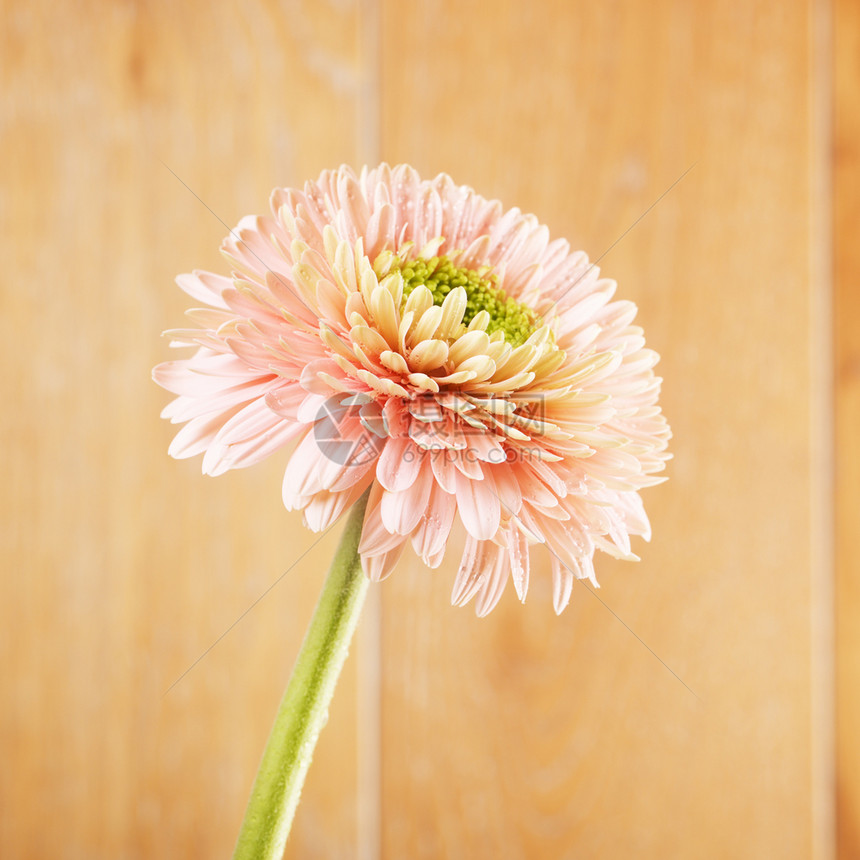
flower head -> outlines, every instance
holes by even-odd
[[[479,615],[492,610],[510,577],[521,600],[526,596],[531,546],[545,543],[551,558],[556,612],[568,603],[574,578],[594,580],[594,550],[632,560],[630,535],[651,536],[638,490],[659,482],[670,432],[658,406],[657,354],[645,347],[632,302],[611,300],[616,286],[563,240],[553,240],[535,217],[485,199],[444,174],[426,182],[409,166],[329,170],[302,190],[275,190],[271,217],[246,217],[221,246],[233,269],[230,277],[200,271],[178,277],[178,285],[207,308],[188,311],[194,327],[173,332],[174,345],[197,347],[194,356],[158,365],[153,378],[177,396],[162,414],[184,424],[169,449],[175,458],[203,454],[203,472],[213,475],[250,465],[295,440],[282,485],[285,506],[301,510],[310,529],[324,530],[370,487],[360,549],[365,572],[375,580],[388,575],[408,542],[429,567],[440,565],[456,518],[465,526],[466,540],[451,599],[459,605],[475,597]]]

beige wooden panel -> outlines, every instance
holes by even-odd
[[[857,233],[860,222],[860,5],[848,0],[840,0],[834,4],[834,232],[836,398],[837,614],[837,783],[839,858],[850,860],[860,855],[860,690],[860,527],[860,446],[857,441],[860,422],[860,252]]]
[[[281,505],[279,468],[285,461],[215,480],[201,478],[199,461],[177,463],[166,456],[171,429],[157,414],[170,397],[149,381],[151,365],[170,356],[159,331],[181,324],[187,300],[172,283],[175,274],[196,267],[221,267],[218,242],[242,214],[265,209],[272,184],[299,184],[326,166],[361,157],[367,59],[359,48],[359,10],[353,3],[6,3],[0,45],[2,112],[0,119],[0,241],[3,261],[2,558],[0,596],[0,856],[7,858],[222,857],[231,851],[260,753],[334,544],[328,537],[318,544]],[[290,856],[354,857],[357,836],[356,659],[351,659],[306,791],[306,804],[294,830]],[[166,689],[306,550],[300,564],[169,693]],[[213,210],[214,216],[162,165],[161,160]]]
[[[813,207],[813,179],[821,159],[810,84],[815,28],[807,2],[671,2],[395,3],[383,3],[383,46],[382,85],[383,157],[411,161],[427,176],[441,170],[509,204],[536,212],[552,229],[597,256],[617,240],[686,169],[694,168],[605,258],[602,270],[619,281],[621,295],[638,301],[650,344],[663,354],[664,406],[676,435],[669,483],[646,493],[655,536],[638,568],[600,559],[598,596],[581,586],[561,619],[552,616],[547,573],[535,576],[525,608],[510,593],[485,621],[447,605],[453,566],[432,573],[408,564],[383,585],[383,857],[388,858],[666,858],[803,858],[827,855],[827,795],[815,797],[826,763],[816,754],[813,697],[813,618],[817,587],[827,575],[811,524],[824,500],[826,477],[813,469],[819,393],[812,385],[829,350],[812,307],[812,243],[821,239]],[[696,694],[655,658],[652,649]]]

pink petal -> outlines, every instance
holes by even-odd
[[[287,383],[277,388],[269,391],[266,395],[266,403],[270,410],[290,421],[298,423],[298,409],[307,396],[307,392],[297,384]]]
[[[332,387],[325,379],[325,375],[339,379],[345,375],[336,362],[329,358],[320,358],[310,362],[303,368],[299,380],[300,384],[307,392],[327,397],[331,397],[334,392]]]
[[[458,473],[454,466],[452,458],[453,452],[446,450],[442,450],[433,452],[429,455],[432,469],[437,482],[447,493],[454,494],[456,491],[456,476]]]
[[[185,459],[204,452],[215,437],[222,426],[240,407],[225,413],[219,413],[213,416],[205,415],[192,419],[181,428],[172,441],[168,450],[169,455],[177,459]]]
[[[495,562],[487,574],[477,593],[475,610],[478,617],[484,617],[494,608],[503,594],[509,575],[509,569],[504,551],[499,551],[496,556]]]
[[[326,530],[341,516],[344,511],[355,503],[370,483],[369,478],[347,491],[334,493],[324,491],[316,495],[303,510],[305,525],[315,532],[320,532]]]
[[[484,474],[490,474],[493,478],[500,504],[502,519],[514,516],[519,513],[522,503],[522,495],[518,482],[518,477],[523,466],[517,463],[484,466]]]
[[[154,381],[167,390],[175,394],[193,397],[207,397],[234,386],[237,380],[231,379],[228,383],[220,376],[202,374],[192,363],[193,360],[182,359],[160,363],[153,369],[152,376]],[[244,367],[244,374],[247,380],[241,380],[241,384],[246,385],[254,382],[257,376]]]
[[[431,490],[435,483],[430,465],[426,463],[411,486],[398,492],[391,492],[387,491],[383,494],[380,506],[381,517],[387,530],[404,535],[410,534],[425,514]]]
[[[367,230],[366,253],[369,259],[373,259],[385,249],[392,249],[394,242],[396,217],[394,208],[389,204],[385,204],[374,212],[369,221]]]
[[[500,503],[491,474],[487,474],[482,481],[471,480],[458,471],[455,478],[455,490],[459,515],[467,531],[477,540],[487,540],[493,537],[499,528],[500,518]]]
[[[324,394],[308,394],[306,391],[304,396],[296,411],[296,420],[304,424],[308,424],[324,419],[329,415],[328,406],[332,399],[332,393]]]
[[[493,464],[505,464],[506,455],[498,437],[488,432],[482,432],[470,427],[468,432],[464,432],[467,456],[471,459]]]
[[[451,459],[459,475],[464,476],[470,480],[478,482],[482,481],[484,477],[484,471],[481,464],[469,451],[451,451]]]
[[[230,410],[261,397],[265,396],[276,382],[276,377],[258,378],[228,387],[222,387],[219,392],[205,397],[199,397],[194,395],[180,396],[170,403],[162,412],[162,416],[169,418],[174,423],[183,422],[204,415]]]
[[[376,475],[381,485],[391,492],[396,492],[408,489],[415,482],[425,458],[424,453],[406,436],[387,438],[376,466]]]
[[[529,580],[529,541],[523,533],[512,525],[506,532],[506,540],[512,578],[517,595],[521,602],[525,602]]]
[[[574,578],[573,570],[568,566],[562,563],[557,557],[553,556],[551,560],[551,566],[553,582],[553,603],[556,614],[560,614],[569,602],[572,590]]]
[[[405,538],[401,538],[401,543],[387,552],[379,555],[372,556],[362,555],[362,563],[365,571],[370,580],[374,582],[379,582],[386,578],[393,570],[405,547]]]
[[[496,544],[490,541],[476,540],[467,536],[464,551],[452,591],[452,604],[457,605],[463,605],[471,599],[481,586],[485,580],[495,569],[501,550]]]
[[[299,501],[304,497],[313,495],[323,490],[329,490],[349,467],[348,461],[344,463],[337,458],[327,455],[313,431],[307,432],[293,453],[285,470],[283,482],[283,501],[289,511],[303,506]]]
[[[192,274],[181,274],[176,278],[176,282],[180,288],[193,298],[215,307],[226,309],[226,305],[222,298],[222,293],[233,286],[230,278],[204,271],[195,270]]]
[[[522,498],[534,504],[545,506],[551,506],[559,503],[557,497],[535,474],[530,463],[521,465],[517,470],[517,476]]]
[[[289,263],[276,250],[269,237],[271,230],[271,221],[258,216],[247,216],[242,218],[237,226],[223,243],[222,250],[249,271],[263,274],[267,271],[282,272]]]
[[[431,567],[437,566],[431,563],[430,559],[440,558],[450,534],[451,529],[456,511],[456,501],[455,496],[446,492],[439,484],[434,481],[431,490],[426,510],[413,536],[413,547],[418,555]]]
[[[381,518],[380,505],[384,489],[378,484],[373,484],[367,506],[359,546],[359,553],[364,557],[369,557],[388,552],[404,542],[404,537],[398,534],[390,532],[385,526]]]

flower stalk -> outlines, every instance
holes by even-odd
[[[328,709],[366,596],[368,581],[362,570],[358,549],[369,490],[353,506],[281,703],[259,767],[233,856],[237,860],[281,860],[295,811],[320,732],[327,719]]]

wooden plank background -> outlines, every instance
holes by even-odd
[[[836,731],[837,773],[837,810],[839,859],[848,860],[860,856],[860,738],[857,731],[860,719],[860,530],[857,523],[860,512],[860,447],[857,443],[860,414],[860,246],[856,240],[860,221],[860,5],[849,0],[840,0],[835,4],[833,25],[834,43],[833,87],[834,96],[833,175],[834,318],[836,373],[836,467],[835,471],[836,509],[836,676],[838,700]]]
[[[4,5],[0,55],[0,241],[3,247],[3,461],[0,604],[0,857],[46,858],[226,857],[232,847],[258,759],[337,535],[316,538],[279,505],[283,458],[215,480],[199,477],[199,463],[167,459],[171,428],[157,416],[167,397],[149,381],[149,368],[167,354],[156,333],[179,323],[186,301],[171,279],[190,268],[219,268],[218,242],[242,214],[263,210],[272,185],[295,185],[340,162],[410,161],[426,176],[441,171],[539,217],[595,257],[637,304],[650,344],[663,354],[664,406],[675,433],[669,483],[646,493],[655,536],[638,566],[599,561],[600,592],[577,586],[569,611],[554,618],[547,575],[536,575],[525,607],[509,593],[487,620],[447,605],[454,571],[406,562],[374,591],[306,786],[287,856],[347,858],[826,858],[834,855],[834,769],[839,763],[840,856],[856,856],[860,797],[850,725],[857,712],[857,601],[845,603],[839,618],[839,761],[832,755],[829,629],[829,402],[828,225],[829,2],[810,2],[433,2],[95,2],[67,7],[40,2]],[[857,204],[857,182],[834,199],[841,320],[856,318],[856,266],[847,250]],[[860,25],[849,2],[835,2],[838,58],[855,51]],[[856,394],[852,332],[841,328],[839,405]],[[846,60],[834,76],[840,107],[857,117],[857,66]],[[838,126],[836,171],[856,170],[857,123]],[[849,411],[836,412],[842,451],[854,451]],[[857,509],[856,483],[837,497],[845,526]],[[840,587],[851,588],[851,545],[840,541]]]

